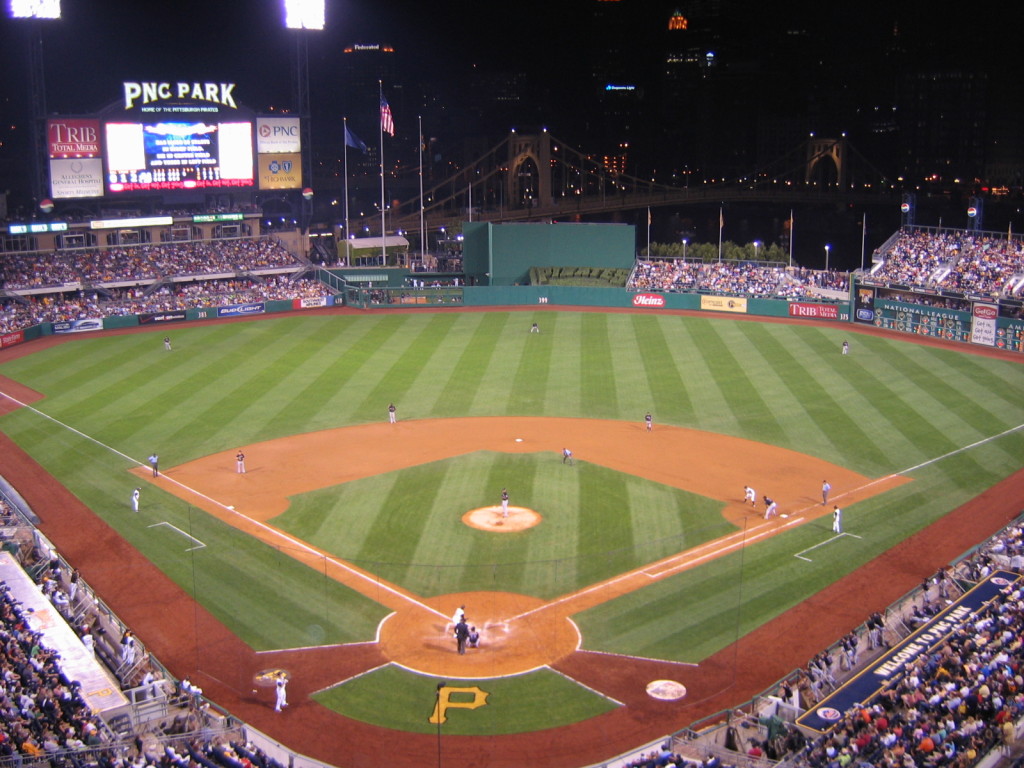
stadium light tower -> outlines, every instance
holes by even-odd
[[[295,30],[296,42],[296,56],[294,93],[295,107],[300,123],[302,170],[304,189],[312,187],[312,155],[308,60],[308,41],[307,30],[323,30],[325,26],[325,0],[283,0],[284,22],[286,28]],[[313,196],[301,196],[301,233],[306,234],[312,216]]]
[[[32,182],[31,193],[37,205],[48,194],[44,161],[46,101],[42,38],[40,20],[59,20],[61,16],[60,0],[10,0],[7,4],[7,14],[10,18],[25,21],[29,29],[28,48],[30,100],[30,122]]]

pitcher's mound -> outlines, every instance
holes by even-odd
[[[542,516],[532,509],[515,506],[508,506],[508,516],[503,518],[501,505],[495,505],[471,510],[463,515],[462,522],[471,527],[492,532],[503,533],[517,532],[533,527],[541,522]]]

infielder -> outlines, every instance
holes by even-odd
[[[744,486],[744,490],[745,494],[744,502],[749,502],[753,508],[756,506],[756,494],[753,488],[748,486]]]
[[[573,454],[570,448],[563,448],[563,464],[568,463],[569,465],[573,465]]]
[[[833,522],[832,529],[834,533],[841,534],[842,532],[842,510],[836,505],[834,505],[833,514]]]
[[[141,488],[135,488],[132,493],[131,498],[131,502],[132,508],[134,512],[139,512],[139,506],[140,494]]]
[[[245,462],[245,455],[240,448],[236,455],[236,469],[237,473],[242,474],[246,473]]]

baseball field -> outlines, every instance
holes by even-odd
[[[620,694],[662,678],[681,682],[690,698],[711,698],[733,682],[703,690],[692,674],[730,646],[1023,468],[1024,380],[1020,361],[832,326],[673,314],[585,311],[448,311],[366,314],[339,311],[76,338],[0,358],[0,390],[22,405],[0,417],[0,430],[73,495],[40,527],[66,552],[95,541],[86,580],[128,582],[111,604],[178,676],[189,672],[236,702],[237,713],[272,733],[284,722],[260,714],[269,698],[251,684],[259,670],[281,666],[292,673],[290,718],[336,717],[334,746],[292,745],[342,767],[375,764],[354,742],[416,733],[452,737],[454,754],[489,754],[484,737],[546,731],[592,722],[612,728],[617,716],[634,709],[625,740],[651,738],[644,708]],[[482,634],[481,647],[457,655],[448,619],[460,604]],[[584,653],[608,671],[583,683],[570,671]],[[432,721],[442,681],[451,689],[451,707]],[[502,755],[461,764],[515,764],[506,744]],[[764,519],[764,495],[776,500],[779,515]],[[843,533],[833,532],[833,505],[842,508]],[[744,485],[756,488],[757,505],[743,503]],[[133,488],[142,488],[139,513],[129,505]],[[158,453],[160,476],[154,478],[146,458]],[[502,488],[510,491],[509,515],[499,506]],[[827,505],[819,491],[825,479],[833,486]],[[388,423],[388,404],[396,404],[397,424]]]

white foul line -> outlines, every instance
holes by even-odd
[[[244,520],[314,556],[323,558],[327,562],[361,579],[441,618],[448,618],[445,614],[419,601],[400,591],[381,579],[372,578],[353,568],[343,561],[320,552],[302,541],[237,511],[232,507],[186,485],[163,473],[164,479]],[[140,467],[145,465],[141,462],[13,397],[0,390],[0,394],[26,409],[49,420]]]

